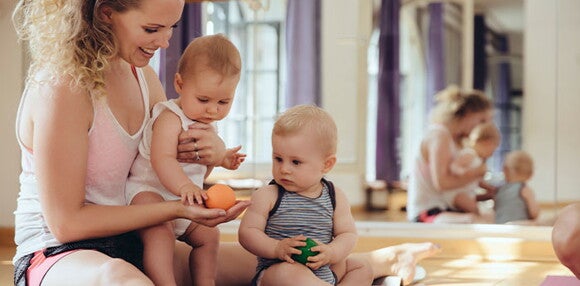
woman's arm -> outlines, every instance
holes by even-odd
[[[479,187],[485,190],[485,193],[476,195],[476,199],[478,201],[483,201],[493,199],[497,193],[498,187],[492,185],[482,180],[482,181],[479,182]]]
[[[34,130],[31,145],[35,158],[35,172],[38,182],[39,193],[43,214],[51,231],[59,241],[66,242],[113,235],[153,225],[179,217],[189,218],[204,224],[212,224],[233,219],[235,212],[241,212],[245,206],[239,206],[224,216],[223,211],[183,206],[177,202],[167,202],[156,204],[137,206],[106,206],[85,204],[85,178],[87,173],[88,135],[93,113],[90,97],[84,92],[71,89],[68,82],[52,86],[44,85],[39,88],[41,94],[29,98],[32,108],[31,113]]]
[[[160,204],[148,207],[120,207],[85,205],[85,178],[87,173],[88,135],[93,113],[90,98],[86,93],[71,89],[66,82],[56,86],[42,86],[42,94],[29,99],[34,106],[32,117],[34,132],[32,147],[35,158],[35,174],[37,175],[40,199],[44,216],[50,229],[58,240],[62,242],[112,235],[155,224],[177,217],[186,210],[175,209],[167,204]]]

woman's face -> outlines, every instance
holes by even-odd
[[[142,67],[147,65],[157,49],[162,48],[167,48],[169,45],[169,40],[172,35],[173,29],[177,24],[181,16],[184,5],[184,0],[142,0],[139,8],[130,10],[120,13],[113,10],[107,7],[103,7],[103,13],[105,18],[111,25],[117,41],[119,50],[118,56],[129,63],[138,67]]]

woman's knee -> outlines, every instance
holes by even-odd
[[[107,261],[102,264],[100,268],[100,276],[99,274],[100,285],[153,285],[150,279],[148,279],[146,275],[137,268],[131,264],[121,259],[114,258]]]

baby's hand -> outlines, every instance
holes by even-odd
[[[296,255],[302,254],[300,250],[295,247],[307,245],[304,241],[306,237],[302,235],[283,239],[278,242],[275,249],[276,257],[281,260],[291,263],[295,263],[291,256],[293,254],[298,254]]]
[[[194,205],[195,203],[201,206],[206,198],[207,200],[207,196],[203,190],[194,184],[192,182],[181,187],[179,190],[181,197],[181,201],[186,205]]]
[[[320,252],[314,256],[308,257],[308,263],[305,265],[313,270],[315,270],[325,265],[330,264],[333,255],[333,251],[331,247],[316,240],[313,240],[318,244],[310,249],[313,252]]]
[[[236,146],[238,147],[231,148],[226,150],[226,154],[221,166],[225,168],[230,170],[234,170],[238,169],[241,164],[245,160],[246,154],[240,153],[237,152],[243,147],[239,146]]]

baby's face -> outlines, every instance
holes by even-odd
[[[327,157],[320,146],[320,142],[316,142],[316,136],[307,131],[302,131],[295,134],[283,135],[272,135],[273,158],[272,171],[274,178],[278,184],[282,185],[287,191],[300,193],[306,196],[314,194],[320,190],[320,180],[325,174],[325,165]]]
[[[233,101],[236,87],[240,77],[234,77],[224,78],[220,75],[214,72],[207,72],[197,75],[193,78],[183,78],[181,88],[179,91],[181,107],[187,117],[193,120],[204,123],[210,123],[221,120],[227,116],[231,108]]]
[[[485,142],[480,142],[476,143],[473,147],[478,155],[480,157],[484,159],[491,157],[498,146],[498,142],[488,141],[483,141]]]

